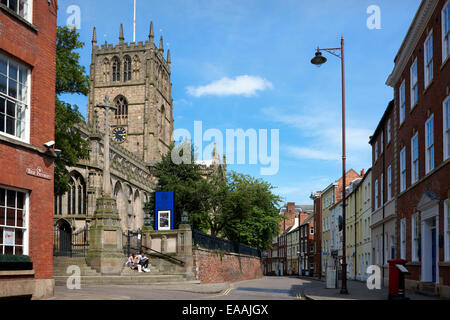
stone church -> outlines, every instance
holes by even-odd
[[[169,149],[174,129],[170,49],[164,57],[163,39],[161,35],[159,49],[154,43],[153,23],[151,23],[147,42],[126,43],[121,24],[118,43],[98,45],[95,26],[92,38],[92,53],[90,69],[90,86],[87,113],[87,122],[77,125],[82,135],[89,143],[89,158],[80,160],[75,167],[67,168],[70,173],[71,190],[62,196],[55,197],[54,206],[54,217],[55,229],[73,232],[80,232],[88,226],[96,208],[96,199],[101,196],[103,175],[104,148],[103,143],[105,124],[105,110],[96,106],[104,103],[105,96],[109,96],[111,103],[118,109],[109,113],[110,127],[110,155],[112,195],[116,200],[123,231],[136,231],[143,228],[144,220],[143,205],[148,202],[157,182],[152,173],[154,166]],[[205,177],[215,170],[226,172],[225,157],[222,164],[215,148],[211,160],[199,162]]]
[[[78,125],[82,135],[89,143],[89,157],[80,161],[75,167],[68,168],[70,175],[71,190],[66,194],[55,198],[54,208],[55,218],[55,228],[76,231],[84,229],[95,212],[96,200],[101,194],[104,153],[103,148],[103,140],[105,124],[105,110],[95,106],[104,103],[105,96],[109,96],[111,104],[118,108],[109,112],[111,145],[110,149],[112,197],[116,198],[123,231],[130,230],[135,231],[142,228],[144,219],[143,206],[148,201],[156,183],[151,171],[155,163],[161,159],[161,155],[166,153],[172,141],[172,134],[174,130],[170,50],[164,55],[163,40],[161,36],[159,48],[154,44],[153,24],[151,23],[147,42],[126,43],[123,34],[123,26],[120,27],[119,42],[115,45],[106,43],[99,46],[97,42],[96,29],[94,28],[92,40],[92,55],[90,69],[90,87],[87,111],[87,122]]]

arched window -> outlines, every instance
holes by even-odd
[[[131,60],[130,56],[126,55],[124,59],[124,82],[129,81],[131,80],[131,76],[132,70]]]
[[[80,215],[87,214],[86,210],[87,204],[86,206],[87,196],[87,190],[85,182],[82,176],[77,172],[73,172],[70,177],[69,186],[70,184],[70,189],[67,193],[67,215]],[[60,203],[59,214],[62,214],[61,201],[60,199],[59,205]]]
[[[121,96],[116,97],[115,101],[115,105],[117,109],[115,111],[115,118],[118,119],[124,119],[128,117],[128,103],[125,97],[120,95]]]
[[[120,62],[118,58],[116,57],[114,57],[112,63],[112,78],[113,82],[120,81],[121,78],[120,73]]]

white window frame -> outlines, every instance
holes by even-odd
[[[434,76],[433,69],[434,63],[433,58],[434,54],[433,39],[433,30],[431,30],[426,39],[424,43],[424,85],[425,89],[429,86],[432,81]],[[427,46],[430,42],[431,46],[431,57],[429,60],[428,54]],[[428,60],[430,61],[428,63],[427,60]]]
[[[378,179],[376,179],[375,182],[375,210],[378,209],[378,197],[379,199],[378,190]]]
[[[6,75],[7,86],[6,93],[0,93],[0,96],[4,98],[8,101],[19,104],[24,104],[24,118],[23,122],[25,127],[23,132],[23,136],[21,137],[4,132],[0,131],[0,135],[1,135],[17,140],[27,143],[29,143],[30,139],[30,112],[31,90],[31,70],[26,66],[20,63],[14,59],[0,53],[0,58],[4,59],[7,63],[7,73],[9,73],[9,69],[11,64],[17,65],[18,70],[21,68],[26,70],[27,73],[26,78],[26,86],[23,87],[26,92],[25,97],[25,101],[19,100],[8,95],[8,91],[9,81],[8,75]],[[17,105],[16,108],[16,114],[14,119],[17,119]],[[6,116],[6,104],[5,106],[5,118]],[[5,132],[6,130],[6,121],[5,123]],[[19,77],[16,81],[19,82]],[[19,95],[19,92],[16,93]]]
[[[400,258],[402,259],[406,259],[406,219],[404,218],[400,220]]]
[[[25,5],[23,6],[25,7],[24,11],[25,11],[24,15],[21,15],[19,12],[20,7],[19,6],[19,2],[21,1],[17,1],[17,7],[15,13],[23,18],[29,22],[32,23],[32,14],[33,4],[33,0],[24,0]],[[12,8],[9,7],[9,2],[12,0],[6,0],[7,2],[6,6],[11,10],[13,11]]]
[[[405,121],[406,109],[406,99],[405,84],[405,80],[403,80],[401,85],[399,89],[399,106],[400,124],[401,124]]]
[[[384,134],[382,130],[380,138],[380,156],[383,152],[384,146]]]
[[[381,208],[384,204],[384,175],[382,172],[380,180],[380,206]]]
[[[448,18],[450,15],[450,0],[448,1],[447,1],[443,8],[441,15],[442,27],[441,26],[442,33],[441,31],[442,37],[442,65],[446,62],[450,55],[450,24]],[[444,18],[447,13],[447,19]]]
[[[392,198],[392,168],[390,164],[387,169],[387,201],[390,201]]]
[[[426,173],[427,174],[434,169],[435,165],[435,159],[434,155],[435,151],[435,147],[434,128],[435,128],[434,121],[434,115],[431,115],[428,119],[425,124],[425,157],[426,161],[425,165]],[[431,135],[430,136],[429,129],[429,125],[432,121],[432,127],[433,131]],[[430,142],[430,138],[434,139],[433,140],[432,143]]]
[[[444,100],[443,105],[443,161],[444,161],[450,158],[450,95]]]
[[[400,155],[400,192],[403,192],[406,188],[406,147],[405,147],[401,150]]]
[[[24,205],[23,209],[24,213],[23,222],[23,227],[16,227],[6,226],[4,222],[0,222],[0,225],[5,229],[19,229],[23,230],[22,246],[22,255],[29,255],[29,198],[29,192],[21,189],[0,185],[0,188],[5,189],[6,193],[9,190],[24,193]],[[0,254],[4,254],[4,247],[0,246]],[[5,202],[5,207],[7,204]],[[14,250],[15,253],[15,247]],[[5,214],[6,216],[6,211]],[[3,243],[3,238],[2,241]]]
[[[417,59],[416,57],[410,69],[410,86],[411,106],[411,111],[415,107],[418,102],[418,66]],[[414,78],[414,74],[413,70],[415,70],[415,76]]]
[[[416,132],[416,133],[411,139],[411,184],[412,184],[416,183],[419,179],[419,164],[420,166],[419,159],[419,139],[418,132]],[[414,147],[414,143],[415,139],[417,141],[416,148]],[[416,160],[414,157],[416,151],[417,152],[417,156]]]
[[[418,213],[416,213],[411,216],[411,261],[416,262],[420,261],[419,260],[418,250],[419,244],[419,228],[418,217]]]

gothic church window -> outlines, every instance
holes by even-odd
[[[70,189],[67,193],[67,215],[79,215],[86,214],[86,201],[87,197],[86,186],[85,182],[83,178],[79,173],[75,172],[70,178]],[[61,207],[59,207],[59,212],[56,212],[56,214],[61,214]]]
[[[132,70],[131,65],[131,59],[127,54],[124,59],[124,82],[132,80],[131,79],[131,74]]]
[[[135,79],[139,79],[140,77],[140,60],[138,56],[136,54],[133,59],[133,78]]]
[[[103,62],[103,78],[104,82],[109,82],[110,67],[110,63],[108,59],[106,57]]]
[[[112,67],[112,74],[113,82],[117,82],[120,81],[121,77],[120,73],[121,65],[119,59],[116,57],[113,58]]]
[[[125,97],[121,95],[115,98],[115,105],[117,109],[115,111],[115,118],[118,119],[126,119],[128,116],[128,103]]]

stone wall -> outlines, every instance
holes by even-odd
[[[244,255],[240,255],[232,253],[221,253],[217,251],[198,248],[193,248],[194,271],[195,279],[205,283],[233,282],[252,279],[257,279],[263,277],[263,270],[261,258]]]

